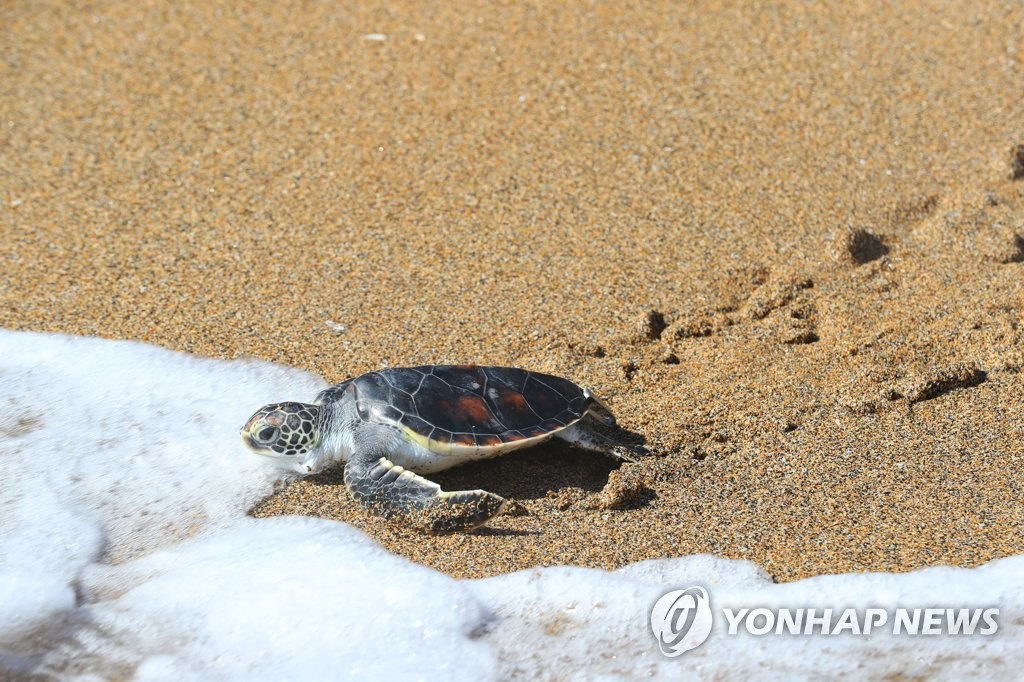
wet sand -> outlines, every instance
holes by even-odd
[[[626,466],[556,444],[435,476],[445,488],[483,488],[516,499],[515,512],[470,535],[431,537],[380,522],[347,498],[335,473],[295,483],[256,508],[255,514],[311,514],[353,523],[396,552],[459,577],[484,576],[538,565],[573,564],[608,568],[643,559],[706,552],[756,561],[781,581],[828,572],[908,569],[941,564],[969,566],[1023,551],[1024,437],[1024,178],[1021,42],[1024,8],[990,1],[905,9],[882,3],[737,8],[715,2],[617,6],[279,3],[257,9],[246,3],[191,7],[155,1],[70,8],[58,3],[7,3],[0,12],[0,327],[138,340],[220,358],[255,357],[304,368],[336,381],[382,366],[458,362],[515,365],[566,376],[604,396],[625,429],[657,456]]]

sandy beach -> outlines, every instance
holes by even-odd
[[[1024,552],[1024,284],[1024,70],[1021,53],[1024,7],[1001,2],[786,4],[757,8],[718,2],[650,3],[641,8],[594,4],[303,3],[186,5],[155,0],[143,3],[5,3],[0,12],[0,328],[129,339],[212,357],[265,359],[316,372],[332,382],[385,366],[467,362],[518,366],[565,376],[603,396],[632,442],[645,442],[656,456],[625,465],[555,444],[434,476],[446,489],[483,488],[513,499],[513,511],[473,534],[433,537],[382,522],[348,498],[338,472],[293,483],[254,509],[255,516],[302,514],[346,521],[399,554],[457,577],[483,577],[543,564],[611,568],[648,558],[708,553],[758,562],[780,583],[822,573],[969,566]]]

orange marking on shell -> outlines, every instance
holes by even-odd
[[[478,444],[482,447],[490,447],[497,446],[502,444],[502,440],[496,436],[490,435],[488,436],[479,436],[477,440],[478,440]]]
[[[472,435],[468,434],[454,434],[453,439],[456,444],[464,446],[472,446],[476,445],[476,440]]]
[[[522,394],[514,391],[506,391],[500,397],[501,401],[508,406],[512,407],[515,411],[520,411],[528,409],[528,406],[526,400]]]
[[[464,396],[459,398],[457,405],[457,411],[470,417],[477,422],[486,422],[490,416],[487,407],[482,398],[475,396]]]

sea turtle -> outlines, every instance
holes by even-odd
[[[473,530],[501,512],[507,500],[484,490],[443,492],[439,485],[420,476],[472,461],[497,456],[557,437],[574,445],[629,461],[648,452],[643,446],[618,444],[590,428],[592,419],[612,427],[616,418],[588,389],[583,389],[567,379],[517,368],[440,365],[385,369],[347,380],[320,392],[312,404],[286,402],[268,405],[256,412],[241,429],[242,440],[257,453],[275,458],[301,474],[315,474],[336,463],[345,462],[344,481],[353,498],[388,518],[398,516],[432,533]]]

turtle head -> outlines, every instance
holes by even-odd
[[[319,441],[317,424],[320,406],[293,402],[284,402],[265,406],[255,413],[240,430],[243,442],[256,453],[274,458],[287,466],[303,473],[314,472],[312,466],[307,466],[307,462],[313,460]]]

